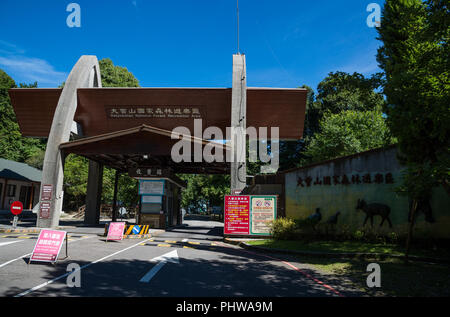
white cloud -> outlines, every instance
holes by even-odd
[[[26,57],[24,56],[13,55],[11,56],[0,56],[0,66],[12,77],[19,82],[31,83],[37,81],[40,87],[42,85],[46,86],[51,85],[57,86],[67,79],[67,73],[56,71],[53,66],[43,59]]]

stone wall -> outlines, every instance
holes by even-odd
[[[337,228],[353,231],[363,228],[363,224],[366,214],[362,211],[356,209],[358,199],[364,199],[368,204],[377,203],[388,205],[391,211],[389,217],[394,227],[390,228],[387,220],[380,228],[381,216],[374,216],[374,232],[388,234],[394,231],[400,235],[407,233],[408,221],[409,201],[407,197],[400,196],[393,190],[400,185],[403,168],[396,159],[397,148],[392,146],[382,149],[373,150],[285,172],[285,200],[286,216],[295,219],[303,219],[314,213],[316,208],[320,208],[322,215],[322,223],[326,222],[329,217],[340,211]],[[423,213],[418,214],[415,234],[423,237],[450,238],[450,199],[443,188],[434,188],[431,204],[434,223],[427,222]],[[370,220],[367,221],[366,228],[370,228]]]

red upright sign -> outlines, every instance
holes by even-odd
[[[23,205],[20,201],[16,201],[11,204],[10,209],[13,215],[17,216],[18,215],[23,212]]]
[[[248,235],[250,226],[250,196],[225,196],[225,213],[224,217],[225,221],[224,226],[224,234],[229,235]]]

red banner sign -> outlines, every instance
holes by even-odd
[[[248,235],[250,226],[250,196],[225,196],[224,234],[235,235]]]

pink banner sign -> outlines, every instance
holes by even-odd
[[[31,256],[30,261],[56,262],[57,259],[65,238],[66,236],[66,232],[53,230],[45,229],[41,230],[37,241]]]
[[[125,222],[111,222],[109,225],[108,230],[108,234],[106,240],[114,240],[119,241],[123,239],[123,234],[125,226]]]

